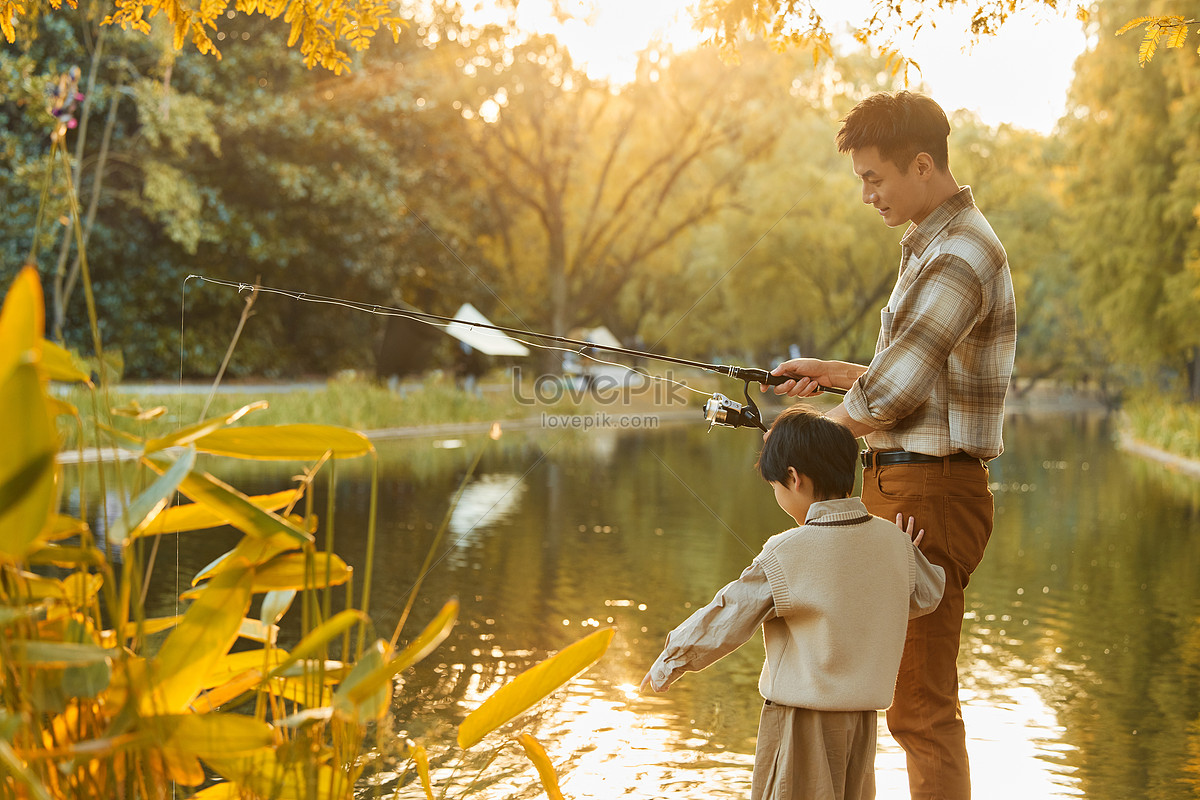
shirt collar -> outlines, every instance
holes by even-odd
[[[972,192],[969,186],[964,186],[955,194],[946,200],[917,225],[910,225],[901,240],[901,244],[919,258],[949,222],[960,212],[974,205]]]
[[[850,497],[814,502],[810,507],[806,515],[805,524],[811,523],[819,520],[825,524],[854,519],[870,514],[859,497]]]

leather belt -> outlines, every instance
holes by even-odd
[[[901,450],[887,451],[862,450],[860,454],[860,459],[864,468],[871,468],[875,466],[884,466],[906,464],[942,463],[947,460],[954,461],[969,461],[980,462],[978,458],[961,451],[942,457],[929,455]]]

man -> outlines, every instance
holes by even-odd
[[[946,572],[945,594],[938,610],[909,624],[895,699],[887,714],[889,729],[906,752],[911,795],[916,800],[968,800],[970,782],[956,666],[964,607],[964,589],[981,558],[993,525],[993,505],[985,462],[1001,453],[1003,406],[1015,354],[1015,305],[1006,252],[974,202],[970,187],[960,187],[950,171],[946,149],[950,126],[942,109],[930,98],[910,92],[876,94],[859,103],[845,118],[836,140],[840,152],[849,153],[854,171],[861,181],[863,202],[873,207],[889,227],[905,225],[898,278],[882,315],[875,355],[868,366],[800,357],[780,364],[773,373],[794,378],[776,387],[776,393],[802,397],[817,393],[820,385],[848,390],[843,402],[828,414],[868,443],[863,456],[863,501],[871,514],[887,519],[910,514],[925,531],[922,552]]]

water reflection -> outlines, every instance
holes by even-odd
[[[618,629],[606,658],[538,709],[528,724],[559,767],[567,796],[578,798],[740,798],[747,795],[760,701],[756,688],[763,650],[754,641],[705,672],[686,675],[666,696],[631,696],[669,630],[740,571],[768,537],[789,525],[753,469],[758,441],[753,434],[685,426],[603,438],[551,430],[506,436],[497,443],[466,437],[457,448],[436,448],[427,440],[382,445],[379,538],[371,609],[380,631],[392,631],[452,497],[480,447],[487,448],[421,591],[408,631],[417,631],[453,595],[462,602],[461,622],[438,652],[406,674],[394,704],[407,734],[447,753],[461,718],[515,673],[605,624]],[[1116,449],[1103,416],[1013,417],[1006,428],[1006,453],[990,466],[998,520],[986,558],[970,584],[962,650],[963,700],[976,797],[1192,798],[1200,788],[1200,484]],[[361,570],[369,493],[367,467],[338,467],[338,551]],[[533,797],[539,793],[532,766],[511,746],[496,759],[477,798]],[[178,566],[183,581],[228,546],[216,537],[180,538],[178,554],[165,546],[159,562]],[[882,797],[906,797],[903,755],[882,727],[877,773]],[[291,472],[257,467],[226,479],[258,493],[283,489]],[[434,758],[443,778],[457,762]],[[169,585],[156,595],[162,604],[175,603]],[[422,796],[411,784],[398,789],[398,797]]]

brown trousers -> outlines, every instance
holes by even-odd
[[[756,745],[751,800],[875,800],[875,765],[878,713],[874,711],[818,711],[767,703],[763,707]]]
[[[992,529],[994,508],[986,468],[981,462],[944,460],[940,463],[896,465],[864,468],[862,500],[871,514],[894,521],[898,513],[915,518],[915,527],[926,532],[920,548],[931,562],[946,569],[945,593],[939,607],[932,613],[910,621],[893,703],[887,713],[888,728],[905,752],[912,800],[969,800],[971,791],[965,732],[958,695],[957,659],[965,604],[964,589],[981,560]]]

